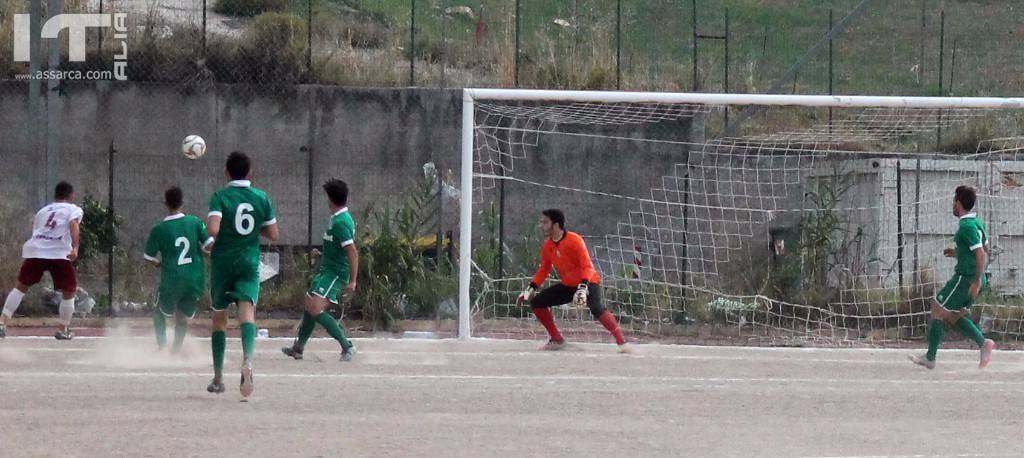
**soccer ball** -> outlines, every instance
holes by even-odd
[[[197,135],[189,135],[182,141],[182,152],[187,159],[198,159],[204,155],[206,151],[206,144],[203,138]]]

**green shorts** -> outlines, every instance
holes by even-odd
[[[954,275],[944,286],[935,298],[939,305],[949,310],[958,310],[967,308],[973,305],[974,301],[970,294],[969,290],[973,279],[962,275]],[[982,288],[985,284],[984,277],[982,277]]]
[[[317,272],[311,281],[306,295],[322,297],[335,304],[339,304],[339,300],[343,295],[344,289],[347,285],[349,275],[344,272],[339,273],[321,270]]]
[[[260,286],[258,265],[246,265],[240,263],[231,265],[213,265],[211,271],[211,295],[212,303],[211,308],[215,311],[225,311],[232,303],[243,302],[250,302],[254,305],[258,303]]]
[[[196,314],[196,307],[201,291],[190,288],[183,288],[161,287],[158,293],[157,300],[158,309],[164,315],[168,317],[174,316],[176,311],[189,318],[194,318]]]

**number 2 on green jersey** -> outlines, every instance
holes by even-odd
[[[185,237],[178,237],[175,241],[175,247],[181,247],[181,251],[178,260],[177,265],[186,265],[192,263],[192,258],[188,256],[190,249],[190,244],[189,240]]]

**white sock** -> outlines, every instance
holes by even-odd
[[[5,302],[2,313],[8,319],[12,318],[19,306],[25,294],[16,288],[13,288],[8,295]]]
[[[59,308],[60,322],[66,327],[70,326],[73,313],[75,309],[75,299],[73,298],[71,299],[62,299]]]

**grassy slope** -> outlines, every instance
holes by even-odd
[[[959,95],[1011,95],[1021,90],[1021,61],[1015,46],[1024,30],[1024,5],[1014,6],[1011,2],[926,0],[926,30],[921,32],[921,5],[920,1],[875,1],[834,44],[834,90],[838,93],[911,94],[938,94],[939,10],[946,11],[945,86],[948,92],[954,39],[958,48],[952,93]],[[836,23],[853,9],[860,0],[698,0],[699,29],[702,34],[723,34],[725,7],[730,11],[730,90],[763,92],[827,30],[829,8],[833,9]],[[692,84],[692,15],[690,2],[678,0],[623,0],[622,51],[624,87],[641,89],[689,89]],[[547,59],[595,58],[610,66],[614,65],[615,0],[522,0],[522,44],[525,60],[533,64]],[[510,0],[417,0],[417,28],[422,36],[440,40],[442,27],[448,27],[448,38],[453,47],[472,47],[474,22],[468,18],[442,19],[440,5],[485,7],[490,39],[500,43],[496,50],[512,53],[514,2]],[[362,10],[388,17],[397,42],[408,43],[409,0],[349,0]],[[709,91],[722,91],[724,43],[709,40],[700,42],[701,89]],[[827,93],[827,48],[823,48],[799,71],[796,93]],[[553,24],[554,18],[572,21],[575,8],[579,33]],[[925,56],[920,84],[911,69],[919,63],[922,41]],[[578,43],[581,49],[571,50]]]

